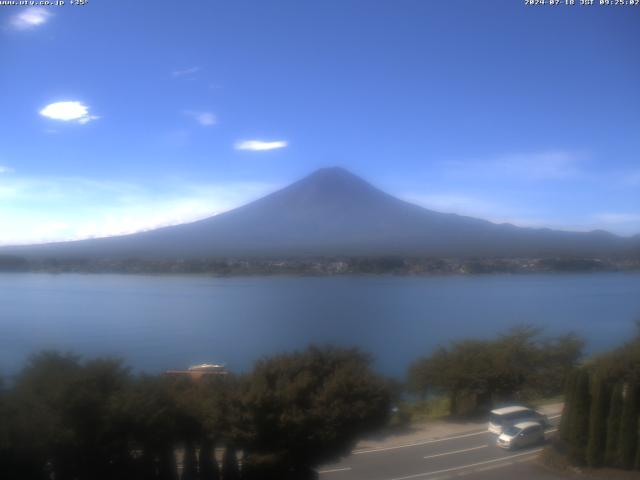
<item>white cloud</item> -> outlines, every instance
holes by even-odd
[[[76,121],[81,124],[85,124],[100,118],[97,116],[89,114],[89,107],[78,101],[62,101],[49,104],[39,111],[40,115],[44,116],[51,119],[63,121]]]
[[[199,72],[200,71],[200,67],[194,66],[196,67],[192,67],[184,69],[175,70],[172,72],[172,76],[175,77],[191,76]]]
[[[25,9],[22,12],[15,15],[10,18],[10,25],[17,30],[24,30],[31,29],[46,23],[52,14],[47,10],[43,8],[30,7]]]
[[[258,182],[203,183],[173,182],[147,185],[80,178],[58,177],[40,178],[11,175],[0,184],[0,245],[9,245],[71,240],[119,235],[131,233],[198,220],[232,209],[273,191],[277,186]]]
[[[0,165],[0,174],[4,174],[11,173],[14,171],[12,168],[6,166]]]
[[[263,151],[284,148],[288,146],[288,141],[272,141],[250,140],[246,140],[244,141],[240,141],[235,144],[235,149],[240,150],[259,151]]]
[[[217,122],[217,118],[214,113],[209,112],[189,111],[185,111],[185,114],[193,118],[202,126],[214,126]]]

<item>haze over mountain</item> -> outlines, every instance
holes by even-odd
[[[549,256],[570,255],[593,256],[625,253],[638,247],[639,237],[623,238],[604,231],[570,232],[516,227],[510,224],[497,224],[469,217],[432,211],[398,199],[380,190],[343,168],[323,168],[285,188],[244,206],[200,221],[123,236],[39,245],[0,248],[0,254],[12,254],[35,258],[131,258],[148,259],[173,258],[337,256],[372,255],[440,256],[470,257],[475,256]]]

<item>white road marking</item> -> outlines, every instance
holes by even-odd
[[[408,444],[404,444],[395,446],[377,448],[366,450],[356,451],[351,454],[355,455],[364,454],[397,449],[430,444],[451,440],[486,434],[488,433],[487,429],[482,431],[476,432],[454,436],[438,439],[430,440]]]
[[[433,458],[461,453],[487,448],[490,445],[482,445],[480,446],[473,447],[465,449],[464,449],[448,452],[437,454],[426,456],[422,458],[427,459]]]
[[[324,474],[337,472],[344,471],[350,471],[351,469],[351,467],[346,467],[342,468],[337,468],[333,469],[323,470],[316,472],[319,474]]]
[[[395,477],[388,480],[405,480],[423,477],[461,470],[483,465],[499,462],[504,462],[514,458],[526,455],[532,455],[541,452],[542,448],[537,449],[521,453],[476,463],[429,472],[420,473],[401,477]]]

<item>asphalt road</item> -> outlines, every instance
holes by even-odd
[[[506,451],[496,446],[496,436],[485,430],[456,435],[435,440],[429,440],[406,445],[381,448],[355,452],[338,463],[324,466],[319,471],[321,480],[409,480],[414,479],[437,480],[463,475],[469,478],[515,478],[511,475],[505,476],[507,472],[521,472],[514,476],[520,480],[542,478],[534,474],[530,476],[522,472],[522,465],[536,458],[543,445],[512,451]],[[555,427],[551,427],[547,434],[547,438],[555,432]],[[559,421],[557,417],[551,419],[552,423]],[[496,476],[498,470],[502,471],[500,477]]]

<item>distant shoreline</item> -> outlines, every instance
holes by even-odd
[[[640,272],[640,258],[549,257],[529,258],[417,258],[388,256],[337,258],[241,259],[181,259],[177,260],[119,259],[29,259],[12,256],[0,256],[0,272],[61,273],[134,274],[151,275],[155,274],[202,275],[220,277],[255,276],[310,276],[381,275],[414,276],[500,274],[625,272]]]

